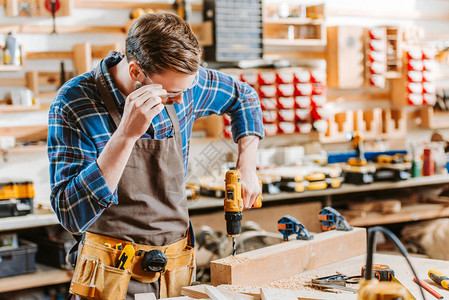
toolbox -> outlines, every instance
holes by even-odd
[[[15,248],[9,247],[4,247],[0,248],[0,278],[24,274],[28,273],[32,273],[36,271],[35,257],[37,250],[37,245],[33,243],[24,240],[20,240],[19,247]]]
[[[36,243],[38,247],[36,255],[36,261],[43,264],[52,266],[63,269],[72,269],[71,265],[67,263],[65,259],[67,254],[76,242],[72,235],[66,231],[60,226],[56,226],[41,228],[35,228],[22,234],[23,237],[29,241]]]
[[[20,182],[0,182],[0,218],[5,217],[17,216],[21,216],[33,213],[33,199],[35,194],[34,187],[33,183],[29,181],[24,181]]]

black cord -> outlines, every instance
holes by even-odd
[[[375,250],[375,237],[377,232],[379,231],[383,232],[385,236],[389,237],[395,244],[398,248],[401,254],[403,255],[411,269],[416,279],[417,279],[419,279],[415,270],[412,265],[407,253],[407,251],[400,241],[393,232],[386,228],[380,226],[376,226],[376,227],[368,229],[368,238],[366,268],[365,280],[371,280],[373,275],[372,271],[373,259],[373,254]],[[422,296],[424,300],[426,299],[424,293],[423,288],[418,280],[418,284],[420,287],[420,291]]]

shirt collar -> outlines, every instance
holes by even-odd
[[[114,100],[116,103],[118,107],[120,107],[124,104],[125,98],[123,93],[119,91],[115,84],[115,83],[108,69],[116,65],[124,58],[122,54],[120,52],[114,51],[110,51],[107,57],[102,61],[101,66],[102,71],[109,89],[110,90]]]

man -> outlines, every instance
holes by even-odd
[[[245,209],[250,207],[260,192],[256,171],[256,153],[259,139],[264,137],[258,96],[252,88],[222,73],[200,67],[200,46],[189,25],[182,19],[172,14],[145,14],[134,22],[126,38],[126,59],[116,52],[111,53],[92,72],[83,74],[67,82],[59,91],[50,109],[49,118],[48,147],[52,190],[51,202],[61,224],[74,235],[87,232],[76,266],[87,263],[94,252],[102,265],[115,264],[103,252],[113,253],[113,260],[121,253],[103,245],[118,244],[131,245],[142,254],[132,260],[130,269],[133,277],[129,285],[127,296],[152,291],[165,297],[178,295],[180,287],[189,283],[192,273],[193,250],[187,245],[186,237],[189,226],[184,184],[191,131],[195,119],[206,115],[227,113],[231,115],[233,138],[238,144],[239,154],[236,167],[241,173]],[[168,262],[166,270],[158,273],[142,271],[141,262],[143,253],[149,253],[154,248],[166,254]],[[74,282],[87,271],[75,269]],[[180,263],[180,253],[189,258]],[[88,245],[102,245],[94,251]],[[84,286],[90,283],[77,282]]]

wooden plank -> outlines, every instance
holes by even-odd
[[[106,57],[111,50],[119,50],[119,44],[117,43],[113,43],[115,44],[101,45],[91,45],[91,54],[92,58],[97,59],[102,59]]]
[[[326,11],[327,15],[332,17],[336,16],[353,17],[367,18],[382,19],[392,19],[396,20],[400,19],[405,20],[415,20],[438,21],[449,21],[449,14],[445,12],[441,13],[422,13],[417,11],[413,12],[408,12],[392,11],[388,12],[384,11],[374,11],[350,10],[345,8],[340,10],[335,8],[331,8]]]
[[[264,50],[264,59],[270,60],[287,59],[322,59],[322,60],[326,59],[326,53],[323,48],[321,51],[297,51],[297,48],[293,51],[285,51],[284,49],[280,50],[272,50],[266,49],[268,50]]]
[[[264,300],[275,300],[279,299],[288,300],[295,300],[298,298],[293,291],[276,289],[277,288],[262,288],[261,291],[261,299]]]
[[[41,59],[73,59],[73,55],[72,51],[45,51],[41,52],[26,52],[26,59],[28,60]]]
[[[347,221],[353,226],[371,226],[406,222],[435,219],[438,218],[449,217],[449,207],[445,204],[414,204],[412,205],[404,205],[401,210],[402,211],[392,214],[385,214],[373,212],[369,213],[364,216],[354,217],[349,217],[348,215]],[[345,214],[345,212],[343,211],[340,213]]]
[[[364,253],[366,252],[366,230],[361,228],[354,228],[354,230],[349,232],[337,231],[324,232],[316,235],[313,240],[308,241],[296,240],[244,253],[239,255],[218,260],[212,261],[210,265],[211,273],[211,281],[213,285],[224,284],[256,285],[266,283],[302,272],[306,270],[312,269]]]
[[[138,8],[147,9],[152,9],[173,10],[173,4],[165,2],[154,2],[124,1],[105,1],[83,0],[75,0],[74,6],[77,8],[90,8],[113,9],[134,9]],[[202,4],[192,4],[192,11],[202,11]]]
[[[193,126],[193,131],[205,131],[207,137],[212,137],[216,138],[220,136],[223,132],[224,125],[223,118],[222,116],[215,115],[211,115],[209,116],[200,118],[196,120]]]
[[[213,286],[205,286],[206,293],[211,299],[212,300],[227,300],[228,298],[224,295],[216,288]]]
[[[72,272],[70,271],[53,268],[48,266],[38,265],[38,269],[36,273],[29,274],[3,278],[0,279],[0,293],[18,290],[23,290],[35,287],[46,286],[50,284],[57,284],[71,282]]]
[[[14,87],[17,86],[25,86],[26,82],[25,78],[2,78],[0,81],[0,86]]]
[[[206,289],[213,286],[207,285],[197,285],[193,286],[182,287],[181,292],[182,295],[191,297],[197,299],[206,298],[210,299]],[[219,285],[216,289],[222,294],[227,297],[227,299],[250,300],[260,299],[260,297],[256,297],[235,291]]]
[[[105,26],[83,25],[70,26],[68,25],[57,25],[57,32],[60,34],[80,34],[78,33],[88,34],[90,33],[95,34],[99,33],[106,34],[125,34],[125,26]],[[16,33],[37,34],[51,34],[53,30],[52,25],[30,25],[26,24],[22,25],[16,24],[11,25],[0,25],[0,33],[7,33],[11,31],[15,31]]]
[[[33,93],[36,98],[39,93],[38,76],[38,72],[36,71],[28,71],[30,72],[26,72],[25,77],[26,81],[26,85]]]
[[[47,131],[48,125],[36,125],[34,126],[26,126],[4,127],[0,127],[0,136],[13,136],[19,140],[37,140],[46,139],[47,135]]]
[[[74,57],[73,61],[74,65],[74,68],[77,74],[82,74],[91,70],[92,66],[92,52],[90,43],[85,43],[81,44],[77,44],[73,46],[73,53]]]

